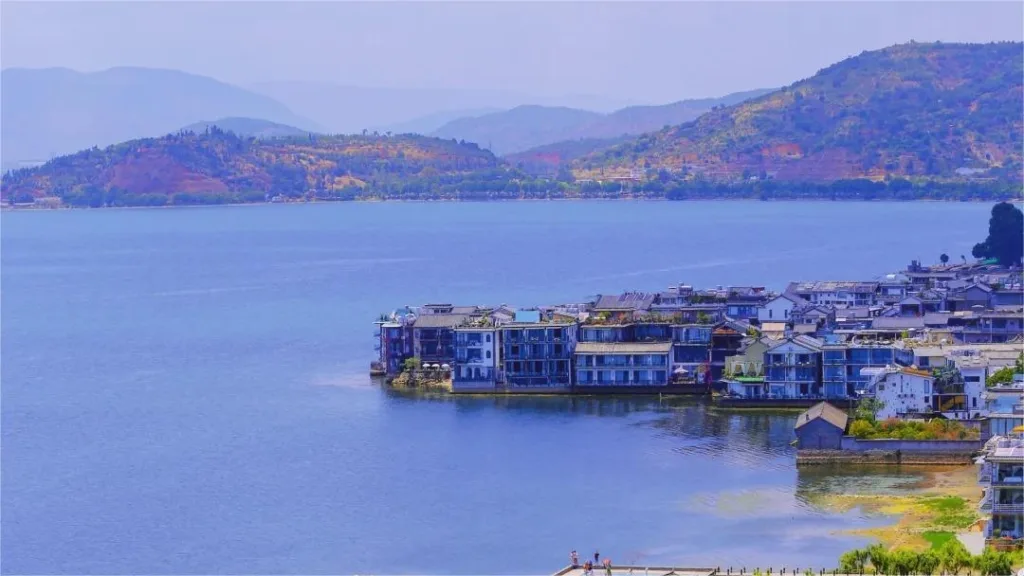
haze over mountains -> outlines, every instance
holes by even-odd
[[[44,161],[55,155],[66,154],[94,146],[106,146],[133,138],[166,134],[194,122],[232,116],[255,118],[311,130],[321,129],[316,123],[294,113],[287,107],[270,97],[210,78],[173,70],[121,67],[93,73],[83,73],[63,68],[37,69],[4,69],[0,74],[0,119],[2,123],[3,161],[5,170],[25,162]]]
[[[462,139],[480,144],[500,155],[522,152],[532,148],[569,140],[606,139],[647,132],[690,121],[718,106],[727,106],[771,92],[768,88],[726,95],[720,98],[690,99],[663,105],[630,106],[606,114],[562,107],[520,106],[507,111],[497,112],[470,118],[463,118],[447,123],[430,134],[437,137]]]
[[[588,96],[538,97],[511,91],[362,88],[320,83],[281,82],[260,84],[244,88],[206,77],[173,70],[121,67],[86,73],[63,68],[35,69],[12,68],[1,71],[3,170],[39,163],[49,158],[96,146],[101,147],[136,138],[158,136],[187,127],[203,129],[197,123],[214,123],[242,134],[266,137],[310,132],[327,133],[358,133],[363,130],[384,132],[428,134],[455,120],[494,113],[526,103],[579,105],[598,110],[611,109],[629,102]],[[267,122],[278,126],[274,129],[240,124],[240,119]],[[598,113],[578,111],[589,116]]]
[[[4,177],[4,197],[26,202],[47,195],[90,206],[241,201],[257,201],[282,192],[294,198],[353,199],[471,199],[557,197],[689,197],[790,194],[823,197],[863,193],[899,195],[903,199],[946,197],[976,198],[1019,193],[1024,125],[1019,112],[1024,101],[1024,45],[1020,41],[982,44],[906,43],[848,58],[786,87],[730,106],[716,106],[695,120],[612,143],[598,139],[571,140],[540,147],[553,170],[528,170],[526,152],[501,159],[474,143],[452,138],[383,134],[330,136],[296,133],[290,138],[251,139],[212,128],[122,143],[102,150],[91,149]],[[540,112],[552,126],[557,119],[571,119],[548,134],[551,138],[577,121],[594,122],[596,114],[569,109],[525,107],[512,112]],[[272,129],[278,126],[258,120],[233,119],[245,129]]]

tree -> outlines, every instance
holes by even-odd
[[[943,571],[956,575],[961,570],[969,565],[971,558],[969,553],[963,544],[959,539],[953,538],[942,545],[938,553]]]
[[[1007,202],[1002,202],[995,205],[992,210],[989,222],[989,232],[986,241],[976,244],[971,253],[977,258],[995,258],[1000,264],[1008,266],[1015,265],[1020,265],[1024,254],[1024,212]]]
[[[868,559],[868,553],[864,550],[856,549],[843,553],[840,557],[840,570],[846,574],[862,574],[864,570],[865,564]]]
[[[1013,379],[1013,375],[1015,371],[1013,367],[1007,366],[996,371],[987,378],[986,383],[988,387],[991,387],[1011,383]]]
[[[1012,561],[1010,555],[1004,552],[995,551],[991,548],[986,548],[981,556],[973,556],[971,564],[983,576],[1003,576],[1013,574],[1013,570]]]
[[[418,369],[421,364],[421,360],[417,357],[411,357],[406,359],[403,363],[403,371],[408,372],[412,372]]]
[[[862,420],[866,420],[870,423],[873,423],[876,419],[876,414],[884,408],[884,402],[874,397],[867,397],[860,400],[855,411],[855,418]]]
[[[950,258],[947,254],[944,253],[940,255],[940,261],[943,265],[948,263]]]

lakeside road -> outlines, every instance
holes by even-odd
[[[856,493],[822,495],[818,504],[831,511],[846,511],[858,508],[866,513],[892,516],[896,522],[885,526],[844,531],[845,534],[874,538],[890,548],[906,548],[921,551],[941,543],[959,533],[971,532],[980,516],[976,510],[983,492],[977,482],[977,467],[968,466],[924,468],[922,479],[898,493],[869,490]]]

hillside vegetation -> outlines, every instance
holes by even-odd
[[[664,105],[650,106],[631,106],[606,114],[565,107],[533,106],[522,106],[508,110],[451,121],[430,134],[434,136],[462,139],[476,143],[500,155],[515,154],[562,142],[618,139],[625,135],[635,135],[690,121],[718,106],[727,106],[767,93],[769,90],[757,90],[713,98],[685,100]],[[551,158],[543,156],[532,158],[527,154],[525,161],[550,163]]]
[[[94,206],[183,204],[262,201],[272,195],[300,198],[311,191],[325,198],[364,197],[371,194],[417,195],[429,190],[449,192],[462,185],[468,189],[492,187],[481,181],[510,179],[494,155],[474,145],[418,136],[308,136],[301,138],[262,140],[241,136],[212,127],[204,133],[182,132],[159,138],[135,140],[102,149],[94,148],[50,161],[43,166],[19,170],[3,176],[2,195],[8,201],[19,202],[42,196],[58,196],[71,205]]]
[[[317,128],[272,98],[206,77],[170,70],[120,67],[97,72],[84,73],[62,68],[36,69],[8,68],[0,72],[0,90],[3,104],[0,109],[3,149],[3,169],[13,169],[25,163],[46,161],[55,155],[69,154],[93,146],[107,146],[135,138],[152,137],[173,131],[204,118],[242,117],[257,118],[312,130]]]
[[[781,90],[739,104],[710,111],[693,122],[647,134],[576,161],[572,167],[577,178],[596,178],[628,174],[631,170],[652,171],[665,170],[677,177],[724,181],[773,178],[782,181],[827,181],[863,177],[878,179],[897,175],[917,179],[950,179],[967,174],[1020,181],[1024,61],[1021,42],[985,44],[903,44],[849,58]]]

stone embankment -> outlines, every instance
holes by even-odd
[[[921,451],[896,450],[867,450],[863,451],[841,450],[801,450],[797,453],[796,465],[865,464],[933,465],[950,466],[959,466],[972,464],[975,451],[969,450],[935,451],[928,452]]]

